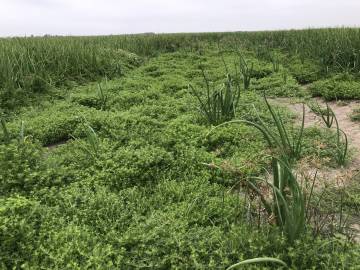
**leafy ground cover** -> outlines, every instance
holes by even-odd
[[[188,88],[189,83],[200,89],[205,89],[201,68],[207,74],[210,84],[223,85],[228,71],[237,82],[244,82],[237,68],[239,58],[237,53],[207,49],[200,53],[179,51],[159,54],[138,66],[132,66],[122,77],[76,87],[47,96],[43,95],[38,104],[20,109],[18,113],[4,118],[0,140],[0,267],[7,269],[224,269],[237,262],[257,257],[274,257],[282,260],[292,269],[357,269],[360,261],[360,246],[347,239],[341,228],[319,233],[309,224],[300,238],[290,245],[282,231],[264,216],[258,201],[242,184],[247,178],[264,175],[271,168],[271,152],[260,132],[246,124],[224,126],[214,130],[200,111],[198,101]],[[259,59],[250,51],[245,51],[244,56],[248,64],[253,66],[249,90],[241,90],[234,117],[259,123],[259,116],[270,129],[276,130],[263,98],[263,93],[274,96],[303,96],[309,94],[298,84],[317,80],[308,74],[305,79],[299,75],[296,66],[292,70],[282,63],[277,71],[269,60]],[[336,157],[331,149],[336,142],[325,129],[314,127],[304,129],[304,144],[301,158],[324,159],[335,165]],[[291,129],[295,121],[293,115],[285,109],[275,108],[280,111],[284,124]],[[358,204],[358,189],[354,188],[345,197],[349,209]],[[267,263],[250,265],[247,269],[279,269],[278,265]],[[337,201],[339,197],[333,196],[328,201]]]
[[[321,96],[328,100],[339,100],[360,99],[360,83],[355,77],[345,73],[346,74],[341,74],[335,75],[327,79],[320,80],[310,85],[309,89],[313,96]]]

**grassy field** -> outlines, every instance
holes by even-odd
[[[360,98],[360,30],[340,28],[292,31],[114,36],[94,37],[57,37],[0,39],[0,269],[226,269],[232,266],[238,269],[360,269],[360,249],[358,228],[360,217],[360,188],[357,163],[356,129],[349,133],[336,109],[341,103]],[[294,102],[304,102],[321,124],[309,125],[308,118],[302,115],[302,104],[296,111],[289,109]],[[354,110],[348,121],[357,120],[358,108]],[[285,99],[289,106],[280,105]],[[316,168],[319,174],[311,174]]]

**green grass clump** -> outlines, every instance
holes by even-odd
[[[267,179],[255,178],[251,179],[248,183],[250,187],[260,198],[263,205],[269,216],[274,217],[276,223],[283,231],[288,241],[292,244],[305,233],[306,215],[307,200],[297,179],[292,172],[291,165],[285,156],[280,158],[272,158],[272,169],[273,177],[272,182],[267,182]],[[253,179],[262,181],[269,185],[273,193],[272,196],[272,201],[267,200],[261,192],[257,184],[252,181]]]
[[[325,99],[329,101],[330,100],[353,99],[360,99],[360,83],[351,76],[344,74],[340,74],[332,77],[328,79],[324,79],[311,84],[309,88],[310,92],[313,96],[321,96]]]
[[[0,181],[1,185],[0,190],[0,195],[3,196],[15,192],[26,192],[33,189],[33,186],[39,185],[42,180],[42,175],[37,172],[41,171],[44,168],[42,160],[42,150],[39,145],[27,141],[20,143],[14,140],[10,143],[0,145],[0,166],[1,170],[0,175]]]
[[[243,81],[244,89],[246,90],[250,87],[250,83],[252,78],[254,75],[254,64],[247,60],[246,60],[244,56],[240,53],[239,56],[239,61],[238,65],[239,69],[239,74],[241,74],[241,78]]]
[[[2,134],[2,136],[4,143],[9,143],[11,139],[10,136],[9,131],[8,131],[6,122],[4,118],[1,118],[0,121],[1,128],[3,136]]]
[[[260,79],[266,77],[274,72],[271,64],[268,62],[255,57],[252,52],[244,50],[239,52],[234,51],[226,52],[220,52],[221,57],[224,67],[224,71],[227,73],[231,73],[234,78],[239,82],[242,82],[243,86],[245,90],[249,89],[251,82],[255,79]]]
[[[312,101],[308,103],[309,108],[316,114],[320,116],[321,116],[322,119],[326,126],[326,127],[331,128],[334,122],[335,117],[336,117],[334,113],[327,103],[325,108],[321,107],[316,101]]]
[[[306,60],[302,60],[298,58],[292,58],[294,59],[290,59],[289,63],[286,65],[289,70],[291,75],[301,84],[307,84],[315,81],[319,79],[321,76],[322,71],[320,66],[312,61],[307,59]]]
[[[261,132],[269,146],[274,149],[279,151],[281,157],[287,161],[292,162],[297,159],[300,158],[302,149],[302,143],[304,126],[305,116],[305,110],[303,106],[303,114],[302,121],[301,125],[299,129],[295,131],[293,130],[289,131],[285,125],[283,119],[278,111],[275,111],[268,101],[265,96],[265,101],[268,109],[273,121],[276,128],[277,129],[273,130],[259,117],[260,125],[254,122],[246,121],[244,122],[256,128]]]
[[[74,94],[71,95],[71,101],[80,105],[98,109],[99,110],[104,110],[108,108],[108,103],[109,95],[107,90],[106,90],[99,82],[97,91],[91,94],[87,93],[86,94],[82,93]]]
[[[266,77],[257,80],[253,80],[251,88],[261,93],[265,92],[267,96],[283,97],[287,97],[304,96],[305,93],[302,91],[299,85],[295,79],[290,75],[284,73],[288,71],[284,71],[282,72],[274,73]]]
[[[108,117],[108,113],[106,112],[83,106],[78,106],[64,101],[60,101],[54,105],[49,104],[49,105],[43,108],[35,108],[23,114],[21,118],[7,125],[10,136],[13,138],[17,136],[19,127],[21,122],[25,122],[25,135],[33,138],[41,142],[41,144],[46,146],[66,141],[72,138],[73,135],[84,135],[81,131],[81,125],[84,123],[90,123],[92,127],[96,130],[100,128]]]
[[[216,125],[226,121],[230,120],[235,117],[236,113],[236,109],[239,103],[241,90],[239,84],[228,74],[226,77],[226,82],[217,89],[215,89],[215,86],[209,84],[211,83],[203,70],[203,75],[206,87],[206,96],[198,91],[190,83],[189,88],[191,92],[197,99],[199,103],[201,112],[203,113],[207,120],[209,124]]]

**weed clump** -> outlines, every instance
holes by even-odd
[[[351,75],[347,74],[340,74],[332,77],[328,79],[324,79],[316,82],[310,85],[309,90],[313,96],[321,96],[328,101],[332,100],[351,99],[360,99],[360,82],[354,79]]]
[[[226,77],[226,82],[217,89],[216,90],[214,85],[211,86],[209,80],[203,70],[203,77],[205,82],[206,88],[206,94],[205,99],[190,83],[189,88],[191,92],[197,99],[200,105],[200,109],[206,118],[209,124],[216,125],[226,121],[230,120],[235,117],[236,111],[240,97],[240,87],[236,81],[228,74]]]

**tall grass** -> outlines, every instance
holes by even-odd
[[[104,76],[112,77],[123,73],[130,61],[136,61],[135,56],[126,53],[114,44],[110,47],[109,42],[101,44],[102,38],[92,40],[87,38],[78,38],[68,37],[66,38],[26,38],[4,39],[0,40],[0,88],[22,88],[34,91],[43,91],[49,85],[58,86],[64,84],[69,80],[80,82],[85,81]]]
[[[173,52],[184,46],[198,51],[202,47],[197,40],[203,35],[163,35],[146,34],[142,35],[105,36],[91,37],[48,37],[4,38],[0,38],[0,107],[11,109],[17,105],[22,104],[27,95],[44,92],[50,88],[70,85],[97,80],[105,76],[111,78],[122,75],[130,68],[139,65],[142,57],[150,57],[162,52]],[[209,40],[215,39],[211,33],[205,37]]]
[[[129,54],[123,50],[145,57],[150,57],[161,53],[182,50],[201,52],[207,48],[221,47],[234,49],[244,47],[249,47],[260,54],[269,57],[269,52],[275,49],[298,56],[303,60],[308,59],[318,61],[324,70],[336,70],[354,72],[360,72],[360,28],[329,28],[327,29],[312,29],[300,30],[220,33],[168,34],[154,34],[84,37],[44,37],[4,38],[0,39],[0,94],[2,107],[11,107],[11,103],[28,92],[42,92],[52,86],[66,85],[69,81],[84,82],[106,76],[110,78],[123,74],[127,67],[136,62],[136,56]],[[246,63],[240,62],[245,72],[250,68]],[[274,58],[274,70],[278,69],[278,62]],[[248,85],[250,80],[244,80],[245,89]],[[18,94],[19,89],[26,91]]]
[[[241,32],[225,38],[230,42],[240,43],[246,46],[252,47],[257,46],[265,47],[267,49],[279,49],[294,55],[298,55],[303,60],[308,59],[317,60],[321,65],[324,70],[334,69],[341,71],[349,71],[356,72],[360,71],[360,28],[347,28],[332,28],[314,29],[294,30],[272,31],[246,32]]]

